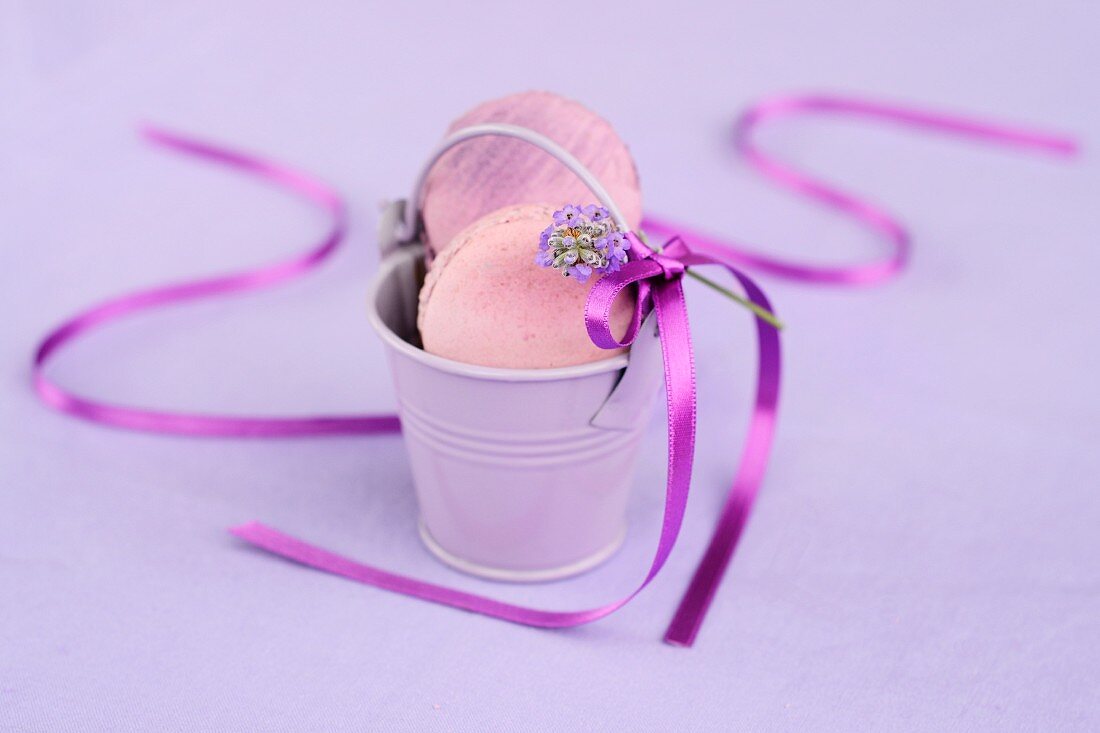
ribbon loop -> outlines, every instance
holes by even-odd
[[[655,273],[661,272],[660,266],[648,258],[627,262],[618,272],[606,274],[598,280],[589,292],[585,312],[585,325],[590,338],[594,344],[603,349],[613,349],[629,346],[636,338],[642,322],[652,306],[650,280]],[[631,320],[623,337],[618,339],[611,331],[610,316],[613,304],[627,286],[637,284],[636,300]]]

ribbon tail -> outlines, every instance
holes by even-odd
[[[396,415],[249,416],[189,413],[113,404],[73,393],[52,380],[45,371],[49,362],[72,342],[90,334],[106,324],[150,310],[269,287],[306,275],[330,258],[346,237],[346,206],[340,194],[307,174],[272,161],[148,126],[143,131],[147,139],[170,150],[231,168],[281,187],[322,208],[330,218],[328,232],[306,251],[279,261],[229,274],[158,286],[118,296],[79,313],[47,334],[37,346],[32,365],[32,385],[42,402],[66,414],[104,425],[155,433],[193,436],[262,438],[393,433],[401,429]]]
[[[725,238],[718,238],[663,219],[646,216],[641,226],[655,237],[681,235],[690,242],[694,250],[707,252],[737,265],[785,279],[808,283],[853,286],[884,282],[900,274],[908,260],[912,239],[909,230],[897,216],[862,196],[857,196],[807,173],[761,149],[755,142],[754,132],[769,122],[784,118],[825,114],[889,124],[910,129],[944,134],[1058,156],[1075,156],[1080,148],[1075,138],[990,121],[856,98],[816,94],[768,99],[744,111],[740,116],[734,132],[734,146],[746,163],[769,180],[808,200],[849,218],[884,239],[888,246],[887,253],[880,259],[863,264],[834,266],[824,266],[773,257],[757,247]]]
[[[742,534],[761,484],[767,464],[774,435],[781,371],[781,356],[778,330],[757,316],[756,322],[759,356],[755,402],[738,472],[729,492],[708,546],[666,632],[664,639],[669,644],[689,647],[693,644]],[[705,255],[694,254],[684,259],[691,264],[722,264],[737,278],[753,303],[769,311],[772,307],[761,289],[748,277],[727,263]]]

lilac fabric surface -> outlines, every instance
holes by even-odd
[[[1100,172],[1089,147],[1100,135],[1095,89],[1097,11],[1083,3],[838,3],[723,4],[642,12],[625,3],[594,21],[592,4],[500,5],[487,12],[351,3],[308,9],[247,3],[72,6],[18,1],[0,5],[0,624],[0,730],[1095,730],[1100,724],[1100,338],[1096,327]],[[419,544],[409,472],[399,437],[264,441],[167,438],[103,429],[45,411],[30,394],[27,366],[36,337],[80,306],[130,288],[262,261],[300,249],[324,226],[320,215],[271,188],[143,146],[132,130],[143,119],[273,155],[327,178],[353,200],[350,246],[318,275],[282,289],[136,319],[72,348],[51,373],[74,389],[137,404],[269,414],[393,409],[388,373],[363,311],[378,200],[405,195],[422,158],[456,115],[483,99],[527,88],[549,88],[583,100],[613,121],[637,158],[647,210],[757,243],[775,253],[837,263],[874,255],[875,241],[761,183],[731,158],[727,130],[737,110],[765,93],[824,88],[1075,132],[1086,145],[1077,163],[825,119],[777,125],[760,142],[901,212],[917,236],[909,272],[888,286],[843,291],[762,280],[785,323],[786,376],[775,455],[756,512],[694,649],[675,649],[658,641],[705,543],[740,444],[752,386],[751,323],[741,310],[689,283],[701,405],[693,494],[680,543],[656,583],[622,611],[592,626],[557,633],[523,628],[403,598],[289,565],[242,547],[224,529],[257,518],[374,564],[521,602],[566,609],[611,601],[638,582],[656,540],[664,482],[663,425],[653,422],[630,511],[631,531],[624,548],[604,567],[573,581],[520,587],[483,583],[445,570]],[[592,53],[562,53],[553,31],[566,17],[602,28]]]

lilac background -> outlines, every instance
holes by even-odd
[[[297,250],[321,229],[320,215],[261,185],[142,146],[131,131],[141,118],[247,145],[315,170],[354,198],[350,246],[317,276],[278,291],[133,320],[71,350],[53,372],[65,385],[115,399],[180,407],[279,412],[391,408],[390,382],[363,313],[377,200],[406,192],[418,163],[452,118],[481,99],[527,88],[551,88],[583,100],[614,121],[639,161],[648,209],[757,242],[771,250],[837,263],[875,256],[877,244],[848,224],[800,205],[729,160],[725,140],[733,113],[764,93],[805,89],[846,91],[1027,122],[1098,139],[1096,9],[1091,2],[809,2],[622,5],[490,3],[483,10],[391,4],[183,3],[88,5],[0,1],[0,382],[0,730],[1088,730],[1100,727],[1100,430],[1100,342],[1096,333],[1100,170],[1090,154],[1076,164],[843,122],[788,123],[768,130],[765,145],[903,211],[918,239],[911,271],[892,285],[860,290],[811,289],[765,280],[786,322],[787,380],[775,459],[748,533],[694,650],[673,649],[657,642],[704,542],[741,439],[753,367],[748,319],[702,291],[692,292],[703,406],[694,496],[681,545],[652,589],[608,621],[560,634],[525,629],[421,603],[287,565],[240,547],[223,528],[256,517],[393,569],[547,606],[576,607],[614,598],[636,583],[655,541],[663,481],[662,425],[656,420],[631,510],[632,530],[624,550],[603,568],[571,583],[515,588],[464,579],[436,564],[418,544],[408,470],[398,438],[256,441],[172,439],[101,429],[43,410],[31,396],[26,363],[37,336],[76,308],[134,286],[261,261]]]

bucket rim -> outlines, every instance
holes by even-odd
[[[429,353],[407,342],[382,321],[377,308],[378,293],[383,282],[390,277],[397,267],[422,255],[424,250],[421,245],[403,246],[383,257],[368,289],[368,320],[377,334],[388,347],[415,361],[445,372],[471,378],[499,381],[526,382],[550,381],[581,378],[625,369],[629,362],[629,354],[620,354],[601,360],[573,366],[535,369],[494,367],[464,363]]]

